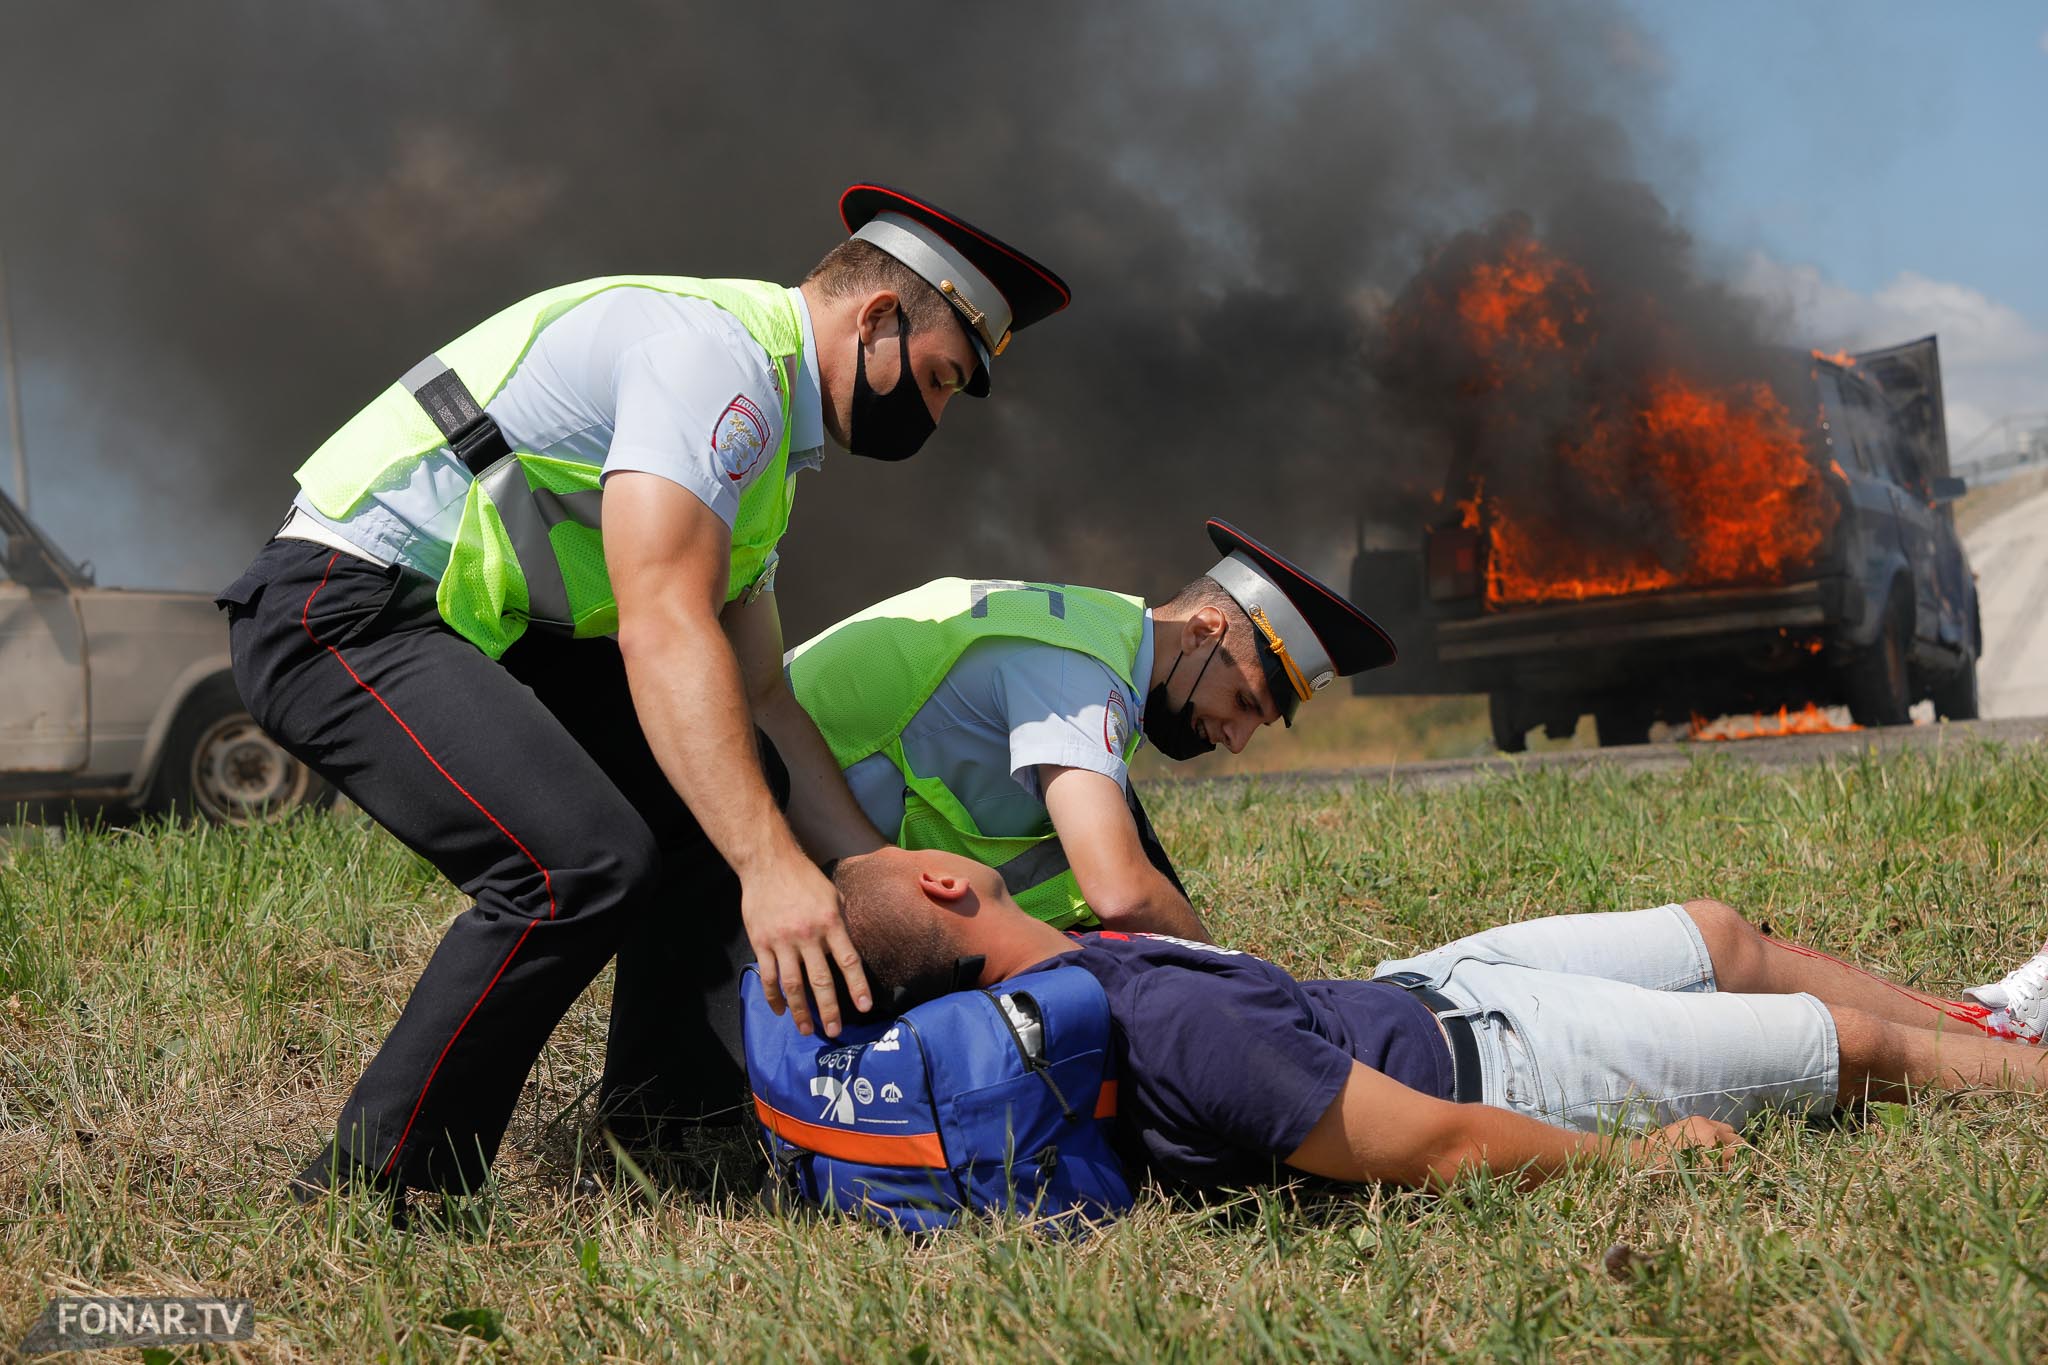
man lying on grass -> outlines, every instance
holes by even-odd
[[[1062,962],[1083,966],[1104,985],[1114,1023],[1121,1137],[1128,1157],[1170,1182],[1206,1184],[1256,1181],[1277,1160],[1306,1173],[1351,1181],[1444,1182],[1466,1166],[1519,1172],[1532,1184],[1581,1159],[1619,1151],[1737,1144],[1734,1128],[1766,1106],[1815,1115],[1863,1098],[1901,1099],[1912,1087],[2043,1086],[2048,1060],[2040,1049],[1987,1038],[1958,1010],[1815,952],[1764,936],[1722,902],[1701,899],[1634,912],[1551,917],[1487,930],[1410,959],[1381,963],[1374,981],[1302,981],[1250,954],[1152,934],[1062,933],[1020,911],[993,869],[949,853],[890,848],[842,863],[837,874],[850,934],[881,993],[980,956],[983,986]]]

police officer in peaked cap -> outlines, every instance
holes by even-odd
[[[1132,791],[1129,764],[1145,741],[1172,760],[1187,760],[1220,745],[1240,753],[1262,726],[1285,720],[1335,679],[1394,662],[1395,644],[1363,611],[1276,552],[1226,522],[1212,519],[1207,532],[1223,558],[1163,603],[1069,584],[945,578],[871,607],[797,648],[788,669],[795,698],[812,714],[868,819],[905,848],[941,848],[996,866],[1020,907],[1058,927],[1104,927],[1206,939],[1208,935]]]
[[[516,303],[417,363],[302,464],[289,519],[218,602],[229,612],[235,682],[263,727],[470,896],[341,1111],[332,1144],[294,1183],[303,1198],[344,1179],[389,1188],[475,1189],[495,1155],[524,1079],[558,1019],[615,952],[621,962],[602,1098],[622,1131],[731,1104],[742,1091],[735,978],[757,956],[769,999],[831,1035],[869,992],[820,862],[879,845],[814,726],[784,688],[775,562],[801,471],[818,467],[826,441],[860,456],[896,461],[919,451],[955,394],[986,395],[993,365],[1018,332],[1068,305],[1069,290],[1051,270],[952,212],[883,185],[853,185],[839,201],[848,236],[799,285],[658,275],[588,279]],[[689,1043],[678,1056],[643,1047],[616,1020],[662,1012]]]

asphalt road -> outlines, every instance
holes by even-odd
[[[1435,760],[1337,769],[1315,769],[1188,780],[1238,785],[1253,783],[1277,787],[1320,786],[1349,783],[1427,787],[1446,786],[1518,770],[1560,770],[1577,773],[1604,766],[1649,773],[1682,770],[1707,751],[1764,767],[1792,767],[1831,757],[1990,742],[2012,745],[2035,743],[2048,736],[2048,716],[1933,723],[1872,730],[1710,743],[1668,742],[1600,749],[1560,750],[1527,755]]]
[[[1978,580],[1985,649],[1979,667],[1981,714],[1990,718],[2048,715],[2048,590],[2048,491],[2012,506],[1979,526],[1965,541]]]

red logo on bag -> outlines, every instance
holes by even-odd
[[[769,422],[756,404],[742,394],[734,397],[715,422],[711,436],[711,444],[729,480],[739,483],[760,466],[768,443]]]

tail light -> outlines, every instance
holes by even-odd
[[[1482,587],[1481,542],[1477,530],[1461,527],[1446,527],[1429,532],[1427,543],[1427,592],[1432,602],[1471,598],[1479,595]]]

